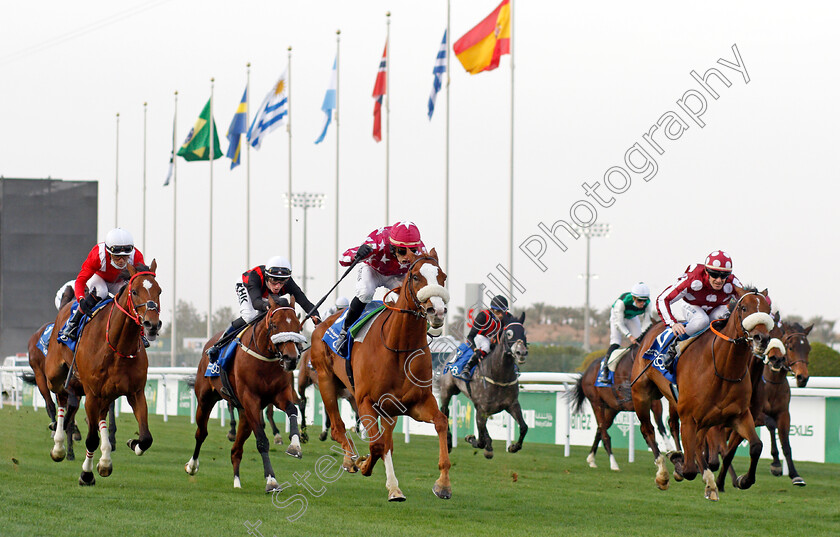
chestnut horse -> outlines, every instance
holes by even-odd
[[[641,423],[641,431],[654,456],[657,468],[656,483],[661,490],[667,489],[669,478],[664,461],[656,442],[649,416],[652,401],[664,395],[672,408],[676,408],[682,429],[684,457],[673,457],[677,473],[692,481],[702,470],[706,498],[715,501],[719,499],[718,490],[714,477],[702,454],[709,428],[718,425],[733,427],[735,437],[724,457],[721,475],[725,474],[739,442],[738,436],[749,439],[751,463],[748,474],[740,476],[736,484],[737,488],[748,489],[755,481],[755,471],[762,448],[749,407],[752,388],[748,376],[749,359],[754,354],[763,353],[770,339],[769,334],[774,325],[765,291],[760,293],[752,289],[743,290],[736,288],[737,301],[730,304],[731,314],[727,320],[713,322],[711,329],[698,336],[696,340],[684,350],[677,364],[675,375],[679,392],[679,401],[675,401],[667,379],[655,368],[645,368],[649,361],[642,357],[664,330],[664,324],[659,323],[645,336],[635,359],[632,372],[634,378],[639,377],[631,389],[635,411]],[[726,322],[722,329],[714,326]]]
[[[51,391],[56,393],[59,404],[54,446],[51,452],[52,460],[61,461],[65,456],[64,417],[68,394],[64,387],[70,365],[75,363],[74,369],[84,390],[88,432],[85,442],[87,451],[79,481],[79,485],[94,485],[93,456],[98,444],[102,453],[96,468],[99,475],[107,478],[112,472],[111,448],[105,418],[110,405],[120,396],[125,396],[132,408],[139,427],[139,438],[127,440],[128,447],[141,456],[153,443],[148,427],[148,413],[144,391],[147,377],[148,358],[140,337],[144,333],[151,342],[156,339],[160,328],[159,301],[161,290],[155,279],[156,261],[152,260],[151,267],[127,265],[128,283],[117,293],[112,302],[91,319],[78,337],[75,354],[66,346],[57,342],[57,335],[70,313],[70,307],[66,306],[59,311],[49,345],[46,360],[45,371]]]
[[[596,468],[595,458],[599,443],[603,442],[604,448],[609,457],[611,470],[618,471],[620,470],[611,448],[611,439],[608,431],[620,411],[634,411],[630,390],[631,368],[640,344],[636,343],[613,352],[624,352],[616,366],[612,386],[596,387],[595,384],[601,363],[600,359],[593,360],[577,381],[569,394],[573,407],[572,411],[577,414],[581,410],[584,400],[588,399],[597,423],[597,428],[594,441],[586,460],[590,468]],[[658,431],[666,444],[668,444],[665,426],[662,419],[663,407],[660,399],[655,399],[650,403]],[[669,450],[674,448],[668,445]]]
[[[773,460],[770,468],[773,475],[778,476],[782,475],[782,467],[779,456],[775,433],[778,427],[779,439],[788,467],[792,485],[805,486],[805,481],[800,477],[795,468],[789,442],[790,417],[789,408],[791,390],[786,377],[789,371],[794,373],[798,387],[805,387],[808,381],[808,361],[810,346],[807,337],[814,325],[804,328],[798,323],[782,323],[784,352],[784,362],[774,367],[772,363],[765,367],[764,374],[765,387],[767,396],[764,408],[765,421],[771,440],[771,453]]]
[[[314,385],[317,390],[318,386],[318,374],[316,370],[310,366],[310,350],[308,349],[303,352],[298,371],[297,386],[297,392],[300,398],[301,424],[301,441],[305,444],[308,440],[305,412],[307,402],[306,391],[307,388]],[[339,391],[339,397],[346,399],[350,404],[356,414],[358,423],[358,407],[355,400],[349,390],[345,389]],[[325,441],[331,427],[330,417],[326,414],[322,432],[319,435],[319,441]],[[333,318],[338,318],[342,312],[337,312]],[[357,433],[359,432],[357,423]]]
[[[370,476],[378,458],[384,460],[389,501],[404,501],[405,497],[400,490],[393,463],[393,431],[398,415],[408,416],[418,421],[434,423],[439,441],[439,477],[433,487],[434,495],[447,500],[451,497],[450,468],[446,435],[448,425],[446,417],[439,409],[432,390],[432,358],[427,341],[427,327],[440,328],[443,324],[449,295],[444,286],[446,275],[440,268],[436,252],[433,248],[429,254],[408,253],[409,269],[404,278],[395,304],[386,304],[388,309],[373,320],[363,341],[354,342],[351,352],[352,375],[356,383],[354,388],[348,376],[345,359],[333,353],[322,339],[329,323],[321,323],[312,334],[311,360],[318,373],[320,394],[332,424],[331,437],[342,445],[344,453],[342,467],[350,473],[360,470],[363,475]],[[358,453],[347,437],[338,406],[339,393],[343,387],[349,388],[358,402],[361,423],[365,426],[370,443],[370,455],[353,462]],[[376,420],[382,416],[382,429]]]
[[[241,402],[239,423],[235,440],[231,450],[231,460],[234,472],[234,488],[241,488],[239,470],[245,441],[254,433],[257,447],[263,461],[266,493],[280,490],[269,457],[269,442],[261,422],[261,410],[269,404],[284,409],[290,422],[291,441],[286,453],[300,459],[301,453],[292,375],[300,354],[299,346],[306,342],[300,333],[301,326],[294,309],[294,301],[287,302],[272,295],[269,299],[269,311],[262,318],[248,326],[239,337],[233,364],[228,376],[234,394],[223,393],[221,377],[205,377],[208,361],[207,350],[221,337],[222,331],[215,334],[205,345],[195,378],[196,418],[195,448],[192,456],[185,465],[185,471],[190,475],[195,475],[199,468],[199,455],[201,447],[208,434],[207,425],[213,407],[224,397],[232,407]]]

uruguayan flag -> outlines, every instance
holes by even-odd
[[[433,70],[434,77],[432,90],[428,102],[428,112],[429,120],[431,120],[434,111],[436,96],[441,91],[443,75],[446,73],[447,39],[446,32],[445,30],[443,37],[436,59]]]
[[[332,68],[330,82],[324,98],[323,103],[321,108],[325,115],[324,122],[321,134],[315,142],[317,144],[323,141],[325,137],[332,118],[332,113],[336,106],[337,71],[337,57]]]
[[[281,125],[285,124],[288,113],[287,82],[287,71],[284,72],[269,92],[260,106],[248,131],[247,137],[249,142],[255,149],[259,149],[263,139],[266,135]]]

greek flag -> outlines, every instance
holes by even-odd
[[[429,120],[431,120],[434,110],[436,98],[441,89],[443,76],[446,72],[447,40],[446,32],[445,30],[443,37],[436,59],[433,70],[434,79],[433,82],[433,87],[428,102],[428,112]]]
[[[287,82],[287,72],[285,71],[273,86],[258,109],[253,121],[248,131],[247,138],[249,142],[255,149],[259,149],[264,136],[285,123],[288,115]]]
[[[337,57],[332,68],[330,82],[323,101],[321,109],[325,115],[324,122],[321,134],[314,143],[317,144],[323,141],[325,137],[332,118],[332,113],[336,106],[337,70]]]

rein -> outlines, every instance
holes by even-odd
[[[137,348],[133,354],[124,354],[118,351],[110,341],[110,326],[115,306],[138,326],[142,326],[137,308],[133,303],[131,292],[131,286],[135,277],[140,276],[156,276],[152,271],[140,271],[131,276],[127,285],[122,288],[122,293],[128,292],[127,307],[133,311],[133,315],[119,304],[119,296],[115,297],[112,303],[106,325],[106,341],[110,349],[120,358],[135,358],[140,348],[141,343],[139,337]],[[152,301],[139,305],[157,311],[159,307]]]
[[[784,335],[782,340],[787,347],[787,340],[795,336],[799,336],[807,342],[807,336],[803,333],[793,333]],[[790,367],[795,364],[801,362],[806,364],[806,367],[809,363],[806,357],[805,359],[800,359],[790,363],[785,363],[786,367],[790,370]]]
[[[272,341],[269,335],[269,349],[271,356],[267,357],[249,347],[240,339],[238,343],[240,348],[249,355],[260,360],[267,362],[276,362],[282,360],[285,356],[280,352],[278,352],[276,344]],[[270,320],[274,313],[281,310],[292,310],[294,313],[294,308],[282,306],[270,311],[265,317],[265,330],[268,335],[270,328]],[[256,340],[256,330],[259,323],[250,326],[251,334],[251,345],[261,352],[262,350]]]
[[[427,314],[422,308],[422,304],[419,300],[410,279],[412,268],[419,262],[425,260],[429,260],[433,262],[437,265],[437,260],[430,256],[416,257],[411,264],[405,278],[409,278],[407,285],[411,297],[414,302],[415,309],[404,309],[389,305],[385,300],[389,294],[402,288],[390,289],[383,298],[383,304],[388,311],[389,315],[380,325],[380,337],[384,347],[388,350],[395,353],[408,352],[412,352],[423,349],[429,348],[428,342],[423,346],[412,349],[396,349],[389,347],[386,341],[384,333],[384,326],[394,312],[414,315],[418,319],[427,319]]]
[[[746,366],[744,373],[737,379],[732,379],[722,376],[719,372],[716,363],[715,348],[714,339],[712,345],[712,355],[714,372],[717,377],[727,382],[737,383],[742,381],[748,372],[750,365],[748,360]],[[745,337],[738,337],[734,339],[727,336],[714,328],[714,323],[721,320],[717,320],[710,323],[710,328],[716,338],[720,338],[725,341],[732,344],[747,343],[748,339]],[[738,305],[743,298],[752,294],[760,294],[755,292],[751,292],[745,294],[740,297],[733,308],[733,312],[737,312]],[[745,336],[747,334],[740,319],[740,314],[738,314],[740,328],[745,331]]]
[[[509,326],[516,325],[523,326],[518,321],[514,321],[504,326],[499,330],[494,338],[496,340],[496,344],[502,343],[502,354],[513,356],[512,348],[515,343],[508,345],[508,339],[504,336]],[[501,382],[493,380],[491,377],[483,375],[477,375],[476,378],[481,379],[494,385],[502,387],[507,387],[518,383],[519,374],[514,371],[515,378],[511,381],[507,382]]]

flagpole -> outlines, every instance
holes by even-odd
[[[386,71],[385,98],[386,128],[385,138],[386,144],[386,160],[385,171],[386,175],[385,186],[385,226],[390,225],[389,208],[389,153],[390,135],[389,131],[390,117],[389,111],[390,107],[390,94],[391,90],[389,81],[390,67],[390,10],[386,14]]]
[[[119,182],[118,178],[119,174],[119,118],[120,114],[116,113],[116,145],[115,168],[115,200],[114,207],[115,215],[114,228],[119,227],[118,220],[118,202]]]
[[[509,190],[509,266],[510,278],[508,284],[509,296],[511,307],[513,303],[513,283],[514,279],[513,248],[514,210],[514,191],[513,187],[514,175],[514,64],[514,38],[515,34],[514,29],[513,1],[511,0],[510,5],[510,21],[511,27],[510,44],[511,100],[510,104],[511,112],[510,116],[511,120],[510,127],[510,167]]]
[[[246,267],[250,267],[250,226],[251,222],[250,213],[250,203],[251,199],[250,194],[250,145],[246,139],[247,152],[246,175],[246,263]],[[246,66],[247,70],[246,81],[246,128],[250,123],[250,107],[249,103],[250,97],[250,61]]]
[[[146,178],[146,169],[147,161],[146,157],[147,153],[147,102],[144,102],[144,120],[143,143],[143,192],[142,215],[142,229],[143,235],[142,246],[142,250],[146,252],[146,245],[145,241],[146,237],[146,197],[147,193]]]
[[[288,46],[288,58],[286,86],[287,96],[287,111],[288,153],[288,247],[288,258],[291,265],[293,256],[292,249],[292,141],[291,118],[291,55],[292,47]]]
[[[447,0],[447,15],[446,36],[447,40],[446,47],[446,97],[445,144],[445,219],[444,224],[445,228],[444,259],[444,266],[449,268],[451,264],[449,253],[449,198],[450,194],[449,161],[450,137],[450,55],[449,51],[451,38],[450,29],[450,0]],[[446,322],[445,333],[449,334],[449,317],[446,317]],[[467,309],[471,306],[467,304]]]
[[[209,240],[208,257],[209,261],[208,268],[208,306],[207,329],[207,337],[209,340],[212,336],[212,291],[213,257],[212,253],[213,249],[213,167],[215,151],[214,136],[215,138],[214,127],[213,102],[214,78],[211,78],[210,114],[209,118],[210,128],[210,138],[209,142],[210,150],[209,158],[210,170],[209,199]]]
[[[335,184],[335,245],[334,252],[336,256],[340,255],[339,254],[339,157],[339,73],[340,31],[340,29],[336,31],[336,56],[335,60],[336,74],[336,87],[334,117],[335,121],[336,156],[335,165],[336,169]],[[338,281],[339,264],[337,258],[334,264],[334,277],[333,281]],[[336,302],[339,296],[339,291],[337,285],[334,294],[334,302]]]
[[[177,295],[176,291],[177,273],[177,262],[176,264],[177,251],[177,158],[174,153],[176,145],[177,113],[178,92],[176,90],[174,94],[174,102],[175,106],[173,126],[173,144],[172,142],[173,153],[172,157],[173,161],[173,223],[172,227],[173,231],[172,273],[172,292],[173,300],[172,317],[170,363],[171,368],[176,366],[176,350],[177,338],[176,334],[177,314]]]

